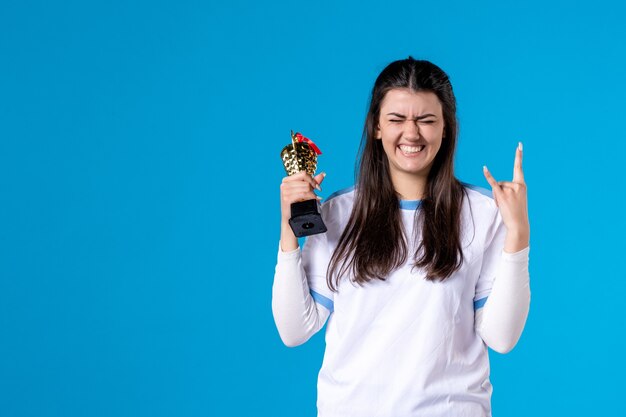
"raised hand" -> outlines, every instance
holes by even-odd
[[[507,229],[507,233],[504,250],[507,252],[516,252],[523,249],[528,246],[530,230],[528,218],[527,199],[527,189],[522,168],[522,145],[520,141],[516,150],[512,181],[496,181],[485,165],[483,168],[483,172],[492,189],[496,203],[499,208],[503,221]]]
[[[321,173],[314,177],[303,171],[293,175],[284,177],[280,186],[281,206],[281,247],[283,251],[287,251],[292,250],[298,247],[297,239],[289,225],[288,221],[291,216],[291,204],[295,202],[322,198],[314,194],[313,189],[321,190],[320,185],[325,177],[326,173]]]

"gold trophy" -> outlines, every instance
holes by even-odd
[[[322,154],[317,146],[309,139],[298,133],[291,132],[291,143],[284,147],[281,152],[281,156],[284,167],[288,175],[293,175],[301,171],[306,171],[309,175],[314,176],[317,164],[317,155]],[[318,201],[315,199],[305,201],[297,202],[291,204],[291,216],[289,223],[296,237],[308,236],[328,231],[318,210]]]

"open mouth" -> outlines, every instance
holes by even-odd
[[[402,152],[403,154],[408,155],[414,155],[420,153],[425,147],[425,145],[410,146],[406,145],[399,145],[398,147]]]

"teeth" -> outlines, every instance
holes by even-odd
[[[401,145],[399,146],[402,151],[408,153],[412,153],[419,152],[423,150],[425,146],[424,145],[414,146]]]

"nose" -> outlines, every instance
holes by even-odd
[[[406,139],[418,139],[420,135],[418,122],[413,120],[406,120],[404,124],[404,135]]]

